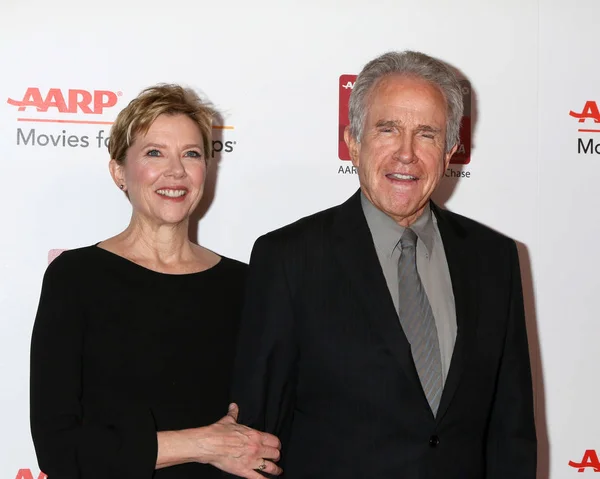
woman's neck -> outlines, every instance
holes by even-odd
[[[186,220],[180,224],[158,225],[133,216],[129,226],[120,234],[103,242],[99,246],[152,270],[168,273],[184,273],[201,271],[215,265],[220,260],[219,256],[191,242],[188,235],[189,222]]]

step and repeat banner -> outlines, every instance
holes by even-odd
[[[193,88],[212,101],[221,114],[213,133],[214,156],[197,227],[198,242],[222,254],[247,262],[254,240],[262,234],[311,213],[341,203],[358,188],[358,177],[340,140],[355,76],[367,61],[388,50],[417,49],[448,62],[460,72],[466,104],[461,148],[434,199],[449,209],[471,217],[517,240],[520,251],[535,385],[540,478],[567,479],[600,472],[600,441],[596,371],[598,367],[600,256],[596,243],[600,227],[595,215],[600,167],[600,70],[596,57],[598,0],[507,0],[496,3],[467,0],[288,1],[169,2],[108,0],[89,6],[67,1],[6,0],[0,4],[0,137],[2,184],[0,251],[0,452],[0,479],[42,479],[30,439],[28,411],[29,342],[43,275],[48,263],[63,250],[93,244],[124,230],[130,218],[130,205],[109,177],[107,145],[111,125],[119,111],[145,87],[161,82],[176,82]]]

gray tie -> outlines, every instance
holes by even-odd
[[[429,301],[417,271],[416,258],[416,248],[417,236],[411,229],[406,228],[400,240],[401,254],[398,265],[399,299],[399,316],[401,325],[410,344],[413,358],[425,395],[435,416],[438,409],[443,387],[442,378],[441,358],[436,325]]]

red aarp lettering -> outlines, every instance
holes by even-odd
[[[600,462],[597,454],[595,450],[586,450],[582,459],[580,463],[569,461],[569,467],[577,468],[579,473],[584,472],[586,468],[593,468],[593,472],[600,472]]]
[[[70,113],[76,113],[78,107],[80,108],[82,113],[89,114],[94,113],[90,106],[92,99],[92,95],[90,92],[83,90],[69,90],[68,95],[69,102],[67,111]]]
[[[16,479],[35,479],[31,470],[29,469],[20,469],[17,474]],[[42,472],[41,471],[37,477],[37,479],[47,479],[47,475]]]
[[[109,91],[96,90],[94,93],[94,107],[95,111],[100,111],[101,113],[104,108],[108,108],[116,105],[117,101],[117,95],[113,92]]]
[[[118,99],[117,94],[111,91],[103,90],[96,90],[92,92],[79,89],[70,89],[65,96],[61,89],[51,88],[48,92],[45,97],[41,93],[39,88],[30,87],[26,91],[22,100],[19,101],[8,98],[7,103],[18,107],[18,111],[24,111],[29,107],[36,108],[38,112],[47,112],[49,108],[55,108],[61,113],[77,113],[78,111],[85,114],[102,114],[104,109],[116,105]]]
[[[594,101],[587,101],[585,104],[583,109],[581,113],[570,111],[570,116],[577,118],[580,123],[585,122],[586,119],[593,119],[595,123],[600,123],[600,112],[597,103]]]

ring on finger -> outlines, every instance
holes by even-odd
[[[264,458],[262,458],[262,461],[258,468],[259,471],[264,471],[266,468],[266,463]]]

